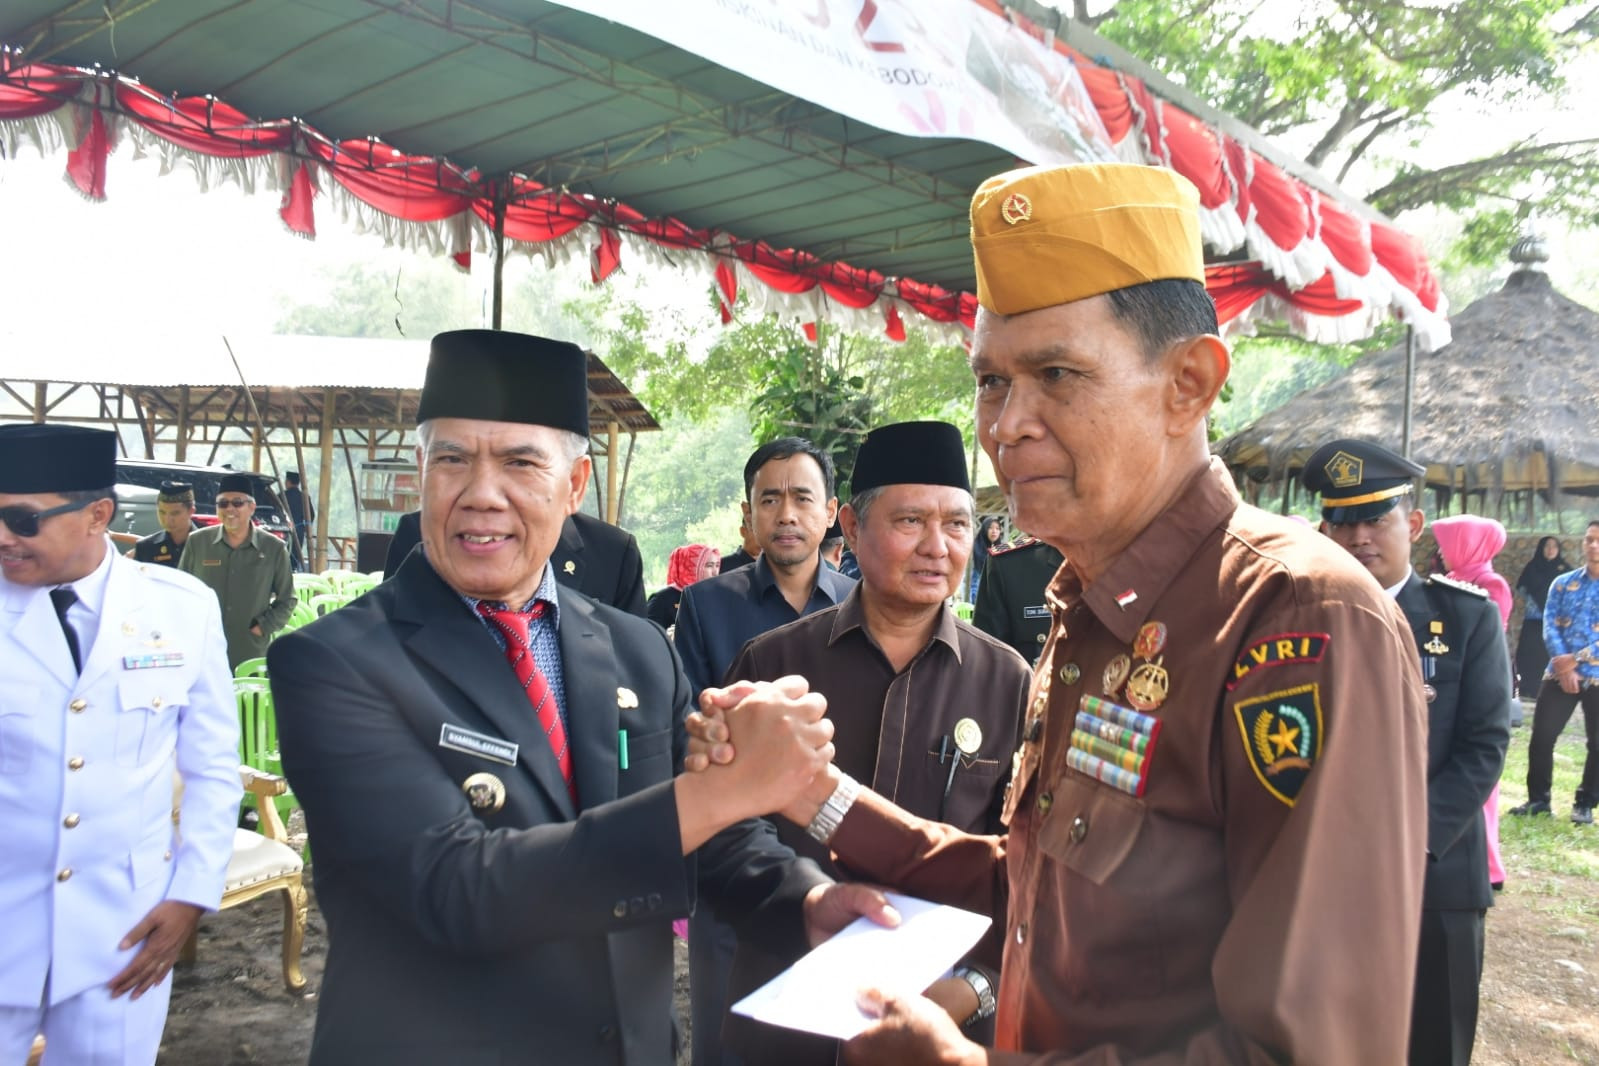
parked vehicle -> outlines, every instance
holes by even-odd
[[[254,522],[282,540],[290,541],[293,531],[287,507],[278,493],[276,479],[269,475],[246,471],[236,471],[229,467],[120,458],[117,462],[118,519],[113,525],[113,532],[146,535],[160,531],[155,512],[155,495],[163,481],[183,481],[193,486],[196,503],[195,522],[202,527],[217,524],[215,501],[221,478],[239,473],[251,480],[256,505]]]

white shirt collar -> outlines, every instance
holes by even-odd
[[[1385,593],[1392,599],[1396,599],[1400,591],[1409,580],[1413,573],[1413,568],[1407,568],[1405,574],[1398,583],[1390,587],[1385,588]]]

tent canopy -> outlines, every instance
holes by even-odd
[[[314,234],[317,195],[389,238],[451,255],[463,266],[502,233],[513,248],[587,260],[598,282],[630,255],[715,279],[728,314],[742,292],[754,307],[902,337],[905,312],[960,332],[975,315],[965,206],[978,182],[1023,160],[1042,163],[1114,158],[1173,166],[1200,187],[1206,241],[1224,273],[1213,284],[1228,317],[1270,312],[1314,339],[1352,339],[1394,313],[1416,325],[1425,345],[1448,337],[1438,286],[1415,242],[1308,168],[1296,167],[1249,130],[1208,121],[1196,101],[1184,108],[1150,90],[1178,94],[1110,46],[1072,33],[1075,49],[1040,24],[1052,15],[1027,2],[1003,8],[989,0],[884,0],[771,6],[591,0],[583,4],[512,0],[279,0],[271,5],[214,0],[10,0],[0,17],[0,149],[26,141],[72,149],[67,174],[90,197],[107,193],[106,155],[118,143],[194,165],[203,183],[226,178],[281,191],[285,225]],[[1078,48],[1117,58],[1115,67],[1092,64]]]
[[[1418,355],[1415,369],[1412,457],[1427,468],[1426,480],[1446,503],[1452,494],[1478,495],[1491,510],[1510,492],[1532,494],[1564,493],[1599,497],[1599,315],[1555,291],[1540,265],[1547,257],[1536,239],[1524,238],[1511,253],[1516,266],[1501,289],[1475,302],[1453,318],[1454,341],[1435,352]],[[1353,437],[1371,440],[1399,451],[1401,445],[1406,354],[1402,346],[1362,359],[1349,372],[1302,394],[1216,444],[1215,450],[1244,483],[1277,484],[1297,478],[1311,452],[1330,439]]]

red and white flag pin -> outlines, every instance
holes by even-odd
[[[1137,592],[1130,588],[1115,597],[1115,601],[1120,609],[1124,610],[1138,598]]]

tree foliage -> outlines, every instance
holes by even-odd
[[[1311,143],[1304,159],[1341,182],[1356,175],[1371,176],[1366,200],[1390,216],[1427,205],[1492,217],[1478,235],[1503,232],[1530,211],[1566,218],[1575,227],[1599,225],[1599,136],[1504,135],[1487,126],[1468,144],[1443,144],[1431,134],[1439,108],[1470,104],[1510,111],[1552,101],[1564,89],[1564,64],[1599,41],[1599,7],[1590,0],[1516,0],[1510,2],[1391,0],[1312,0],[1300,5],[1260,5],[1242,0],[1119,0],[1092,16],[1083,0],[1074,0],[1074,14],[1219,109],[1272,137],[1296,130]]]

